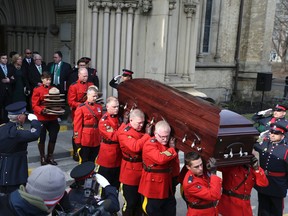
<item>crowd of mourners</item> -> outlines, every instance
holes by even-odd
[[[288,122],[285,118],[287,107],[278,104],[271,109],[258,112],[253,117],[257,128],[261,133],[247,164],[227,167],[218,167],[216,159],[212,157],[205,161],[197,152],[186,152],[184,158],[185,165],[181,170],[175,138],[170,136],[171,128],[168,122],[164,120],[147,123],[144,112],[137,108],[119,115],[119,102],[117,97],[109,96],[104,106],[101,102],[97,70],[89,67],[90,58],[86,57],[79,59],[76,66],[72,68],[69,64],[62,61],[62,54],[59,50],[53,54],[53,61],[46,65],[39,53],[26,49],[23,56],[17,53],[11,53],[9,63],[7,54],[0,54],[0,114],[0,142],[0,215],[48,215],[54,208],[69,212],[75,209],[66,203],[74,199],[80,187],[82,193],[88,178],[94,178],[100,185],[99,195],[102,200],[111,199],[112,203],[105,212],[115,216],[119,210],[118,191],[120,191],[124,199],[122,210],[122,216],[176,216],[176,185],[181,184],[181,194],[187,205],[187,216],[201,215],[246,216],[253,215],[250,201],[252,188],[258,191],[258,216],[282,215],[288,186],[288,154],[287,137]],[[73,158],[81,164],[72,173],[75,183],[70,192],[66,193],[65,176],[56,165],[53,155],[59,131],[59,117],[67,103],[69,107],[73,126],[73,136],[71,140],[73,148]],[[38,139],[38,145],[41,165],[28,178],[27,151],[27,143]],[[118,85],[131,79],[133,74],[131,70],[123,69],[122,74],[115,77],[109,82],[110,86],[117,89]],[[31,130],[22,129],[27,117],[31,124]],[[47,152],[45,152],[46,135],[48,138]]]

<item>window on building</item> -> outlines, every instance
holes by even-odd
[[[211,25],[212,9],[212,4],[213,0],[207,0],[206,3],[206,7],[205,22],[204,31],[203,46],[202,51],[205,53],[209,52],[209,47],[210,33]]]

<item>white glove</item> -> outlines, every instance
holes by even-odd
[[[272,114],[273,112],[273,111],[271,108],[266,110],[260,111],[256,114],[258,115],[262,115],[267,117],[268,116]]]
[[[99,183],[102,188],[104,188],[109,185],[110,185],[109,181],[103,176],[97,173],[96,175],[96,179],[98,183]]]
[[[122,75],[118,75],[114,77],[114,79],[115,81],[119,79],[119,77],[120,79]]]
[[[30,121],[34,120],[38,120],[37,116],[33,114],[29,113],[31,114],[28,114],[28,120]]]

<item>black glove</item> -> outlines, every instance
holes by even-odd
[[[216,163],[216,159],[212,157],[213,158],[209,158],[209,160],[207,162],[206,166],[208,170],[209,170],[211,174],[216,174],[217,168]]]
[[[148,135],[152,136],[152,130],[153,124],[150,124],[148,123],[145,128],[145,133],[150,134]]]
[[[169,141],[169,147],[174,148],[175,150],[176,143],[176,139],[173,137],[171,137]]]
[[[258,159],[254,156],[253,158],[252,156],[250,163],[254,170],[259,170],[259,166]]]
[[[123,122],[124,124],[128,124],[129,122],[129,114],[131,114],[127,111],[126,111],[123,116]]]

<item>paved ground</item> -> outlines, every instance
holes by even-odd
[[[70,130],[71,126],[67,122],[63,121],[65,122],[61,122],[61,130],[59,133],[55,150],[55,158],[59,165],[58,165],[66,174],[67,185],[69,185],[72,180],[70,176],[70,172],[77,164],[71,157],[71,144],[72,130]],[[39,154],[36,141],[29,144],[28,150],[28,154],[29,164],[30,171],[39,166],[40,166],[39,158]],[[176,195],[177,203],[177,216],[182,216],[186,215],[186,204],[182,199],[179,192],[179,186],[178,186]],[[257,194],[253,189],[251,200],[254,215],[257,215]],[[288,216],[288,202],[285,198],[285,215]],[[180,162],[183,162],[183,153],[179,153]],[[119,198],[121,203],[124,203],[120,194]],[[181,168],[183,165],[181,163]],[[27,127],[28,125],[24,126]]]

